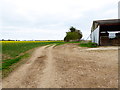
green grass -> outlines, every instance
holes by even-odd
[[[11,65],[16,63],[22,59],[29,56],[28,54],[24,54],[24,55],[18,57],[14,59],[10,59],[4,60],[2,62],[2,70],[5,69],[9,69]]]
[[[9,59],[6,57],[1,60],[3,61],[0,61],[0,63],[3,63],[1,64],[0,65],[0,70],[2,70],[2,77],[8,76],[8,74],[14,70],[14,65],[15,67],[16,69],[16,66],[15,65],[21,61],[23,59],[29,56],[29,54],[25,52],[32,49],[38,47],[46,45],[55,44],[59,44],[64,43],[63,41],[59,41],[47,42],[32,42],[28,41],[20,42],[15,42],[15,41],[11,43],[12,42],[7,41],[3,41],[5,42],[2,42],[2,55],[8,56],[11,58]]]
[[[2,68],[0,68],[1,71],[2,69],[2,78],[6,77],[6,75],[7,77],[9,73],[13,71],[15,66],[17,62],[18,62],[22,59],[29,57],[29,54],[27,53],[14,59],[10,59],[4,60],[2,62]],[[12,67],[13,65],[14,67]]]
[[[95,43],[89,42],[83,42],[82,44],[81,42],[79,46],[83,47],[87,47],[92,48],[97,47],[99,46]]]
[[[19,54],[23,53],[33,48],[46,45],[50,44],[61,43],[63,42],[33,42],[33,43],[25,41],[27,42],[23,43],[2,43],[2,54],[4,55],[8,55],[12,58],[16,58],[14,57],[19,56]]]

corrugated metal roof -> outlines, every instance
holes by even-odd
[[[107,20],[99,20],[93,21],[93,25],[92,26],[91,31],[93,31],[100,25],[120,25],[120,19],[111,19]]]
[[[109,25],[114,24],[120,24],[120,19],[111,19],[107,20],[101,20],[93,21],[93,23],[98,23],[100,25],[104,25],[111,24]]]

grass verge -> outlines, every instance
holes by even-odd
[[[9,76],[7,75],[14,70],[16,66],[17,67],[19,64],[17,63],[21,61],[19,60],[22,60],[30,56],[29,55],[27,52],[26,54],[25,54],[14,59],[3,60],[2,65],[2,69],[1,67],[2,73],[2,78],[7,77],[5,76]]]
[[[81,42],[79,46],[83,47],[87,47],[92,48],[98,47],[99,46],[95,43],[89,42]]]

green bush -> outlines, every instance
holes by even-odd
[[[82,35],[81,31],[76,29],[77,28],[71,27],[69,32],[66,32],[67,35],[66,36],[64,39],[64,41],[69,42],[71,40],[79,41],[82,37]]]
[[[67,37],[66,35],[65,41],[76,40],[79,38],[79,34],[76,32],[67,32]]]

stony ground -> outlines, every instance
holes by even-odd
[[[71,44],[67,44],[58,46],[55,47],[54,45],[49,47],[48,46],[44,46],[36,49],[33,53],[30,59],[24,64],[19,67],[14,71],[7,77],[3,79],[3,85],[2,83],[3,88],[117,88],[118,84],[118,51],[117,47],[103,47],[99,49],[94,49],[79,47],[77,45]]]

